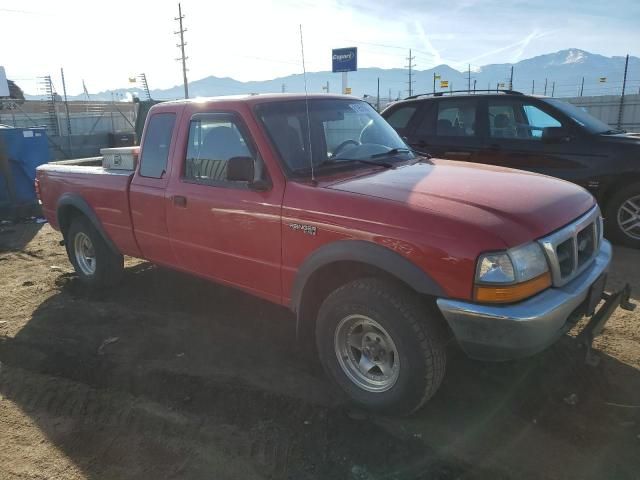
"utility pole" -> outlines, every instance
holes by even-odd
[[[510,74],[509,89],[509,90],[513,90],[513,79],[514,71],[514,67],[512,64]]]
[[[380,79],[378,76],[377,81],[377,94],[376,109],[379,113],[380,111]]]
[[[627,54],[626,56],[624,72],[622,90],[620,100],[620,104],[619,108],[618,117],[617,128],[619,129],[621,128],[623,116],[624,98],[626,88],[627,74],[628,69],[629,55]]]
[[[533,95],[535,91],[535,80],[536,79],[532,80],[532,89],[531,94]]]
[[[436,91],[436,79],[437,75],[434,71],[433,76],[433,92],[435,95]]]
[[[580,91],[580,95],[578,96],[582,97],[583,96],[584,84],[584,77],[583,75],[582,79]]]
[[[548,79],[546,78],[545,77],[544,93],[545,97],[547,94],[547,89]]]
[[[551,96],[554,97],[555,89],[555,81],[553,81],[552,85],[552,89]]]
[[[284,93],[286,92],[286,84],[284,83],[282,83],[281,88],[281,92]]]
[[[410,48],[409,50],[409,57],[407,58],[408,62],[408,92],[409,96],[413,96],[413,85],[412,72],[412,68],[416,66],[413,63],[414,58],[415,60],[415,56],[412,56],[412,52]]]
[[[473,91],[475,95],[476,92],[476,79],[474,79],[473,84]]]
[[[329,93],[329,80],[328,82],[327,80],[326,85],[323,86],[322,89],[325,93]]]
[[[468,73],[467,77],[468,83],[468,93],[470,93],[471,89],[471,74],[470,63],[468,66]]]
[[[180,36],[180,43],[176,45],[181,49],[181,58],[176,59],[182,62],[183,77],[184,89],[184,98],[187,99],[189,98],[188,85],[187,74],[186,61],[188,57],[185,56],[185,48],[186,44],[184,41],[184,34],[187,30],[183,28],[183,23],[184,15],[182,15],[181,6],[178,2],[179,16],[175,18],[179,23],[179,31],[173,33]]]

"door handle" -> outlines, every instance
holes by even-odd
[[[172,197],[173,205],[177,207],[184,208],[186,208],[187,204],[187,198],[183,196],[179,195],[177,195]]]

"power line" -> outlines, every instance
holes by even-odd
[[[184,98],[189,99],[187,74],[186,61],[188,57],[185,56],[185,48],[186,44],[184,41],[184,34],[187,30],[183,28],[183,23],[184,15],[182,15],[181,6],[178,2],[179,16],[175,18],[179,23],[179,31],[173,33],[180,36],[180,43],[176,45],[181,49],[181,57],[176,60],[182,62],[183,77],[184,89]]]

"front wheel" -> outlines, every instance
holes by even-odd
[[[623,188],[613,196],[608,203],[608,207],[606,211],[606,226],[608,236],[613,240],[621,244],[634,248],[640,248],[640,184],[634,184]]]
[[[414,293],[390,282],[373,277],[354,281],[339,288],[329,295],[320,308],[316,330],[316,340],[321,362],[329,375],[354,402],[370,410],[396,415],[407,415],[419,409],[437,391],[445,372],[446,354],[445,350],[446,332],[440,318],[430,312]]]
[[[80,280],[89,287],[96,288],[115,285],[120,279],[123,271],[123,256],[113,251],[107,244],[95,227],[85,217],[76,217],[72,222],[66,234],[66,242],[69,258]]]

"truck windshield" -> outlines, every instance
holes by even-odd
[[[550,98],[546,98],[545,101],[561,111],[587,130],[591,133],[596,134],[609,132],[612,128],[605,123],[594,117],[581,108],[567,102]]]
[[[307,102],[303,100],[267,103],[260,105],[257,110],[258,116],[287,168],[293,174],[305,174],[310,171],[312,163],[317,172],[339,166],[360,167],[374,164],[387,165],[416,158],[392,127],[366,102],[353,99],[326,99],[310,98],[308,102],[308,119],[307,115]]]

